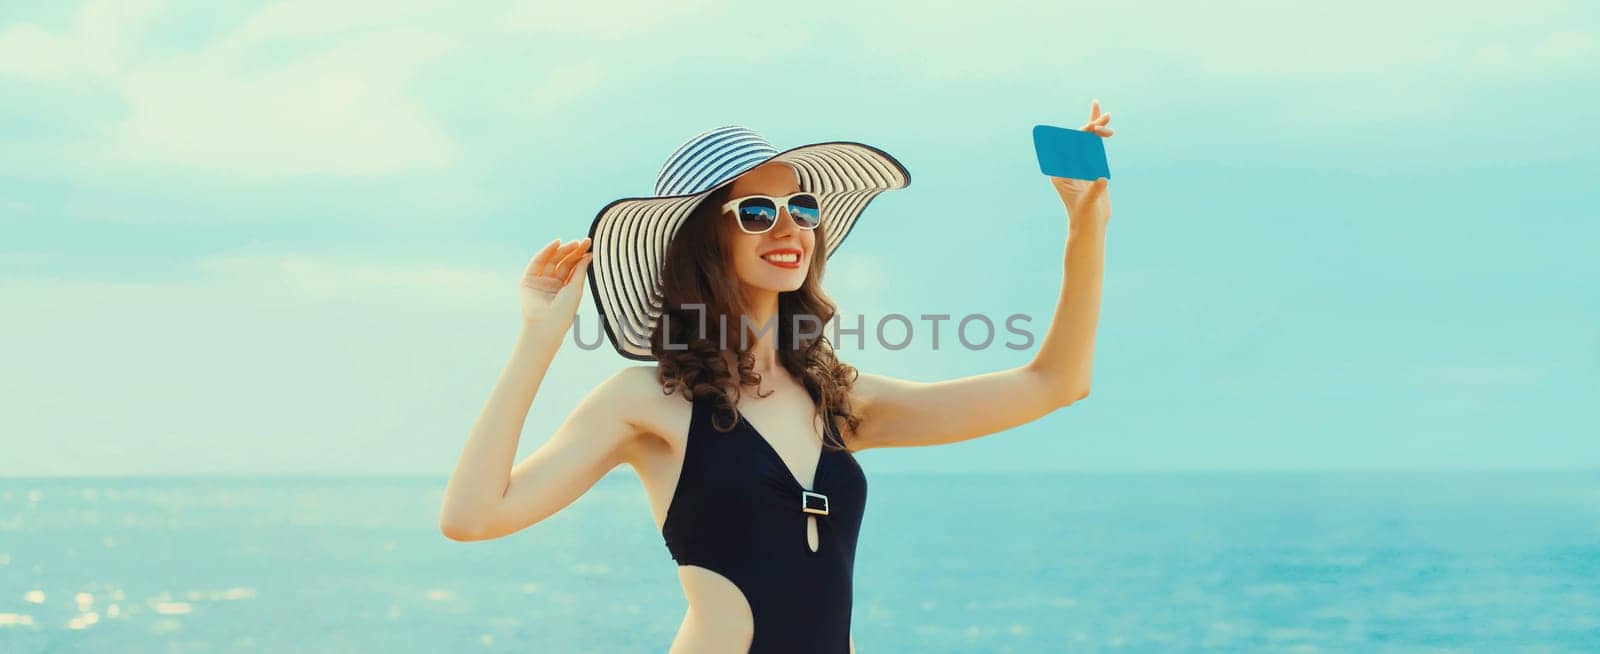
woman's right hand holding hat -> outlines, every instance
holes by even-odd
[[[524,324],[548,326],[563,332],[571,326],[585,286],[587,269],[592,258],[589,238],[563,243],[557,238],[535,254],[526,269],[519,285]]]

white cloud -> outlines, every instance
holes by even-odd
[[[684,0],[676,2],[639,2],[635,0],[589,0],[585,2],[551,2],[547,0],[522,0],[512,4],[503,21],[506,28],[513,31],[577,33],[603,40],[631,37],[658,28],[671,21],[715,15],[721,8],[712,6],[720,3],[715,0]]]
[[[399,264],[375,262],[340,256],[296,254],[277,255],[218,255],[204,258],[196,263],[196,269],[214,283],[256,288],[277,287],[305,297],[321,300],[366,296],[391,295],[402,297],[430,296],[454,301],[485,300],[498,296],[515,297],[515,274],[484,268],[467,268],[438,264]]]
[[[455,158],[456,146],[421,105],[407,95],[407,85],[417,67],[448,49],[449,42],[425,32],[395,31],[343,39],[338,45],[265,70],[256,70],[244,56],[227,56],[234,47],[230,44],[146,66],[127,76],[122,85],[132,113],[120,127],[106,155],[116,161],[128,163],[154,162],[248,175],[327,174],[372,175],[446,166]]]
[[[847,248],[841,247],[838,254],[828,260],[824,286],[829,293],[848,293],[857,300],[870,301],[882,300],[883,293],[887,288],[887,268],[878,258],[866,254],[849,252]]]
[[[140,28],[161,6],[155,3],[93,2],[85,3],[72,28],[58,35],[31,24],[12,25],[0,34],[0,76],[104,84],[124,97],[130,113],[110,130],[111,139],[96,155],[109,163],[137,166],[151,163],[247,176],[310,175],[373,175],[445,167],[455,159],[457,146],[410,92],[417,70],[450,49],[455,39],[429,25],[428,15],[444,10],[441,3],[330,5],[293,0],[264,7],[233,30],[194,50],[157,55],[139,51]]]
[[[80,67],[68,40],[48,32],[36,26],[24,24],[0,31],[0,74],[28,79],[54,79],[68,76]]]
[[[1559,30],[1591,11],[1584,4],[1549,0],[1528,0],[1511,15],[1499,4],[1395,3],[1373,0],[1309,5],[1268,0],[1226,0],[1222,2],[1093,7],[1078,3],[998,2],[976,11],[970,3],[944,0],[919,3],[867,4],[850,14],[852,22],[860,24],[882,54],[900,59],[910,70],[932,77],[1047,74],[1040,69],[1070,70],[1073,79],[1121,72],[1124,57],[1152,55],[1189,69],[1221,76],[1298,78],[1425,69],[1476,75],[1474,51],[1500,43],[1516,52],[1524,49],[1514,44],[1530,35],[1540,39],[1555,27],[1559,42],[1539,48],[1571,57],[1588,51],[1589,34]]]
[[[84,150],[94,153],[88,158],[120,167],[158,165],[257,179],[293,175],[372,176],[447,168],[460,159],[458,145],[415,93],[424,66],[485,37],[517,39],[570,34],[601,43],[662,32],[670,22],[698,19],[711,0],[655,6],[614,0],[599,3],[497,2],[466,13],[457,5],[436,0],[334,3],[288,0],[267,4],[197,47],[182,51],[140,50],[142,26],[163,6],[156,2],[86,2],[72,27],[55,33],[33,24],[15,24],[0,32],[0,77],[104,84],[124,99],[129,113],[108,129],[110,139],[92,144],[60,144],[56,155],[80,161]],[[529,104],[542,109],[565,106],[598,88],[606,73],[596,54],[548,64],[530,72],[541,82],[530,91]]]
[[[1,339],[13,345],[0,368],[0,432],[8,450],[0,459],[0,475],[314,473],[447,474],[513,345],[520,318],[515,284],[524,262],[513,260],[482,266],[379,262],[339,254],[222,255],[202,261],[196,279],[145,281],[57,280],[0,280]],[[600,379],[628,363],[605,348],[586,352],[567,341],[552,368],[531,415],[520,451],[529,453]]]
[[[432,26],[439,29],[439,19],[457,10],[457,5],[437,0],[410,0],[398,2],[378,0],[350,0],[334,3],[311,0],[286,0],[266,5],[253,14],[236,30],[226,35],[217,46],[220,51],[234,51],[279,40],[331,38],[355,33]]]
[[[0,75],[39,80],[63,80],[78,77],[105,79],[113,77],[125,66],[138,31],[161,7],[161,2],[132,0],[120,1],[93,0],[82,4],[69,33],[55,34],[31,24],[17,24],[0,31]]]
[[[1587,33],[1572,31],[1559,31],[1550,33],[1530,44],[1491,43],[1477,50],[1471,60],[1476,69],[1509,77],[1513,76],[1543,73],[1566,68],[1594,67],[1595,37]]]
[[[600,66],[592,62],[584,62],[573,66],[557,68],[533,92],[533,102],[541,107],[558,106],[579,99],[598,88],[603,77],[603,72]]]

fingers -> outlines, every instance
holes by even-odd
[[[586,238],[571,242],[560,251],[561,257],[551,270],[549,274],[565,283],[569,278],[571,272],[579,263],[582,258],[589,255],[589,249],[590,239]]]
[[[1106,126],[1110,119],[1111,114],[1107,112],[1089,120],[1080,131],[1088,131],[1105,136],[1105,132],[1110,129]]]
[[[1080,131],[1092,132],[1102,137],[1110,137],[1114,132],[1107,125],[1109,122],[1111,114],[1108,112],[1102,114],[1098,99],[1093,99],[1091,105],[1091,115]]]
[[[586,238],[562,243],[558,237],[540,249],[531,259],[524,272],[524,278],[549,277],[565,280],[580,259],[588,254],[590,239]]]
[[[1104,193],[1108,186],[1108,179],[1103,177],[1099,177],[1090,185],[1085,197],[1085,202],[1092,202],[1098,199]]]
[[[1056,187],[1076,193],[1081,191],[1083,185],[1087,183],[1086,181],[1071,178],[1051,177],[1051,181]]]
[[[588,269],[592,260],[592,254],[585,254],[577,258],[575,267],[570,271],[570,278],[559,282],[559,286],[551,289],[555,294],[555,301],[559,304],[565,305],[568,301],[581,304]],[[552,285],[555,285],[556,280],[552,279]]]
[[[584,239],[563,243],[557,247],[551,249],[547,252],[541,252],[542,258],[539,259],[537,267],[533,273],[541,276],[554,276],[559,265],[573,250],[583,243]]]
[[[586,279],[586,275],[593,258],[593,253],[587,253],[578,260],[576,269],[572,272],[571,277],[568,281],[568,283],[576,282],[577,286],[582,287]]]
[[[1063,178],[1051,177],[1050,179],[1054,186],[1062,193],[1064,197],[1079,198],[1086,200],[1091,200],[1099,193],[1103,192],[1108,186],[1108,179],[1103,177],[1092,181],[1070,178]]]
[[[541,272],[547,259],[556,248],[560,242],[559,238],[553,240],[534,254],[527,265],[524,272],[524,277],[536,276]]]

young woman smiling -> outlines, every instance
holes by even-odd
[[[748,128],[729,126],[701,133],[675,150],[658,175],[655,196],[619,200],[602,209],[586,239],[546,245],[529,262],[521,283],[522,329],[513,352],[468,438],[445,493],[440,522],[445,537],[465,541],[503,537],[537,523],[568,506],[613,468],[626,463],[638,473],[689,603],[671,652],[854,652],[850,629],[854,553],[866,499],[866,479],[853,454],[871,448],[930,446],[970,440],[1030,422],[1088,396],[1100,298],[1105,231],[1111,212],[1106,182],[1050,178],[1069,215],[1063,281],[1051,323],[1032,360],[1019,367],[937,382],[911,381],[858,371],[840,360],[815,325],[828,323],[836,309],[821,288],[826,263],[874,196],[909,185],[909,175],[896,159],[868,145],[839,141],[800,146],[780,153]],[[570,328],[587,280],[613,347],[626,358],[654,363],[624,367],[590,392],[539,449],[513,466],[523,422],[551,362]],[[1096,101],[1084,129],[1108,138],[1112,132]]]

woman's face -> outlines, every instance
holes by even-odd
[[[723,212],[719,218],[719,228],[731,267],[738,280],[745,286],[766,291],[785,292],[799,289],[807,277],[815,244],[815,231],[798,226],[785,207],[779,207],[779,221],[766,233],[749,235],[740,228],[737,217],[731,212]],[[781,198],[801,190],[794,168],[780,162],[769,162],[740,175],[729,187],[727,197],[730,201],[749,195],[758,194]],[[785,259],[784,254],[794,255]]]

